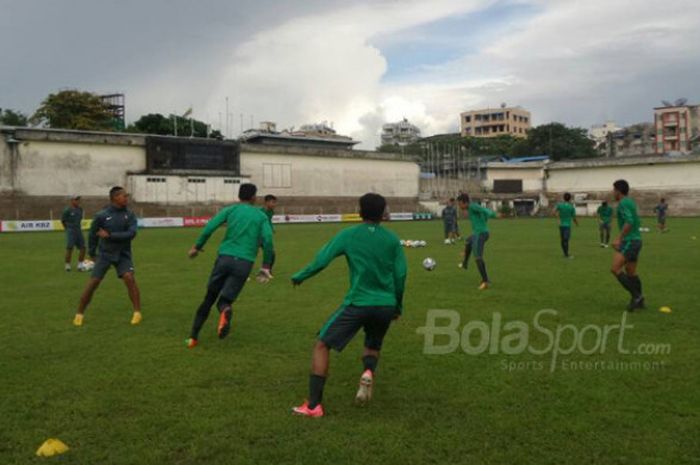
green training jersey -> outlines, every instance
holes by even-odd
[[[602,205],[598,207],[597,212],[598,216],[602,223],[607,224],[609,224],[611,221],[613,213],[613,208],[608,205],[606,206]]]
[[[617,219],[619,228],[622,230],[625,225],[630,224],[631,228],[628,234],[624,238],[625,241],[634,240],[641,240],[640,227],[641,222],[638,214],[636,202],[628,197],[624,197],[619,203],[617,209]]]
[[[265,214],[268,219],[270,226],[274,233],[273,217],[274,215],[274,210],[268,209],[265,207],[261,207],[261,211]]]
[[[303,269],[292,276],[292,281],[300,283],[313,276],[328,266],[332,260],[341,255],[345,256],[350,271],[350,288],[344,299],[344,305],[365,306],[395,306],[401,313],[407,272],[406,258],[398,236],[380,225],[371,223],[364,223],[345,229],[340,232],[320,250],[312,262]]]
[[[218,251],[219,255],[227,255],[254,262],[256,258],[258,248],[262,242],[263,250],[263,264],[267,265],[271,263],[273,252],[272,232],[268,218],[257,208],[247,203],[239,203],[224,208],[208,222],[195,244],[196,248],[202,249],[214,231],[223,224],[227,225],[226,232]]]
[[[64,210],[62,214],[61,221],[63,225],[66,230],[70,229],[75,230],[81,230],[81,224],[83,217],[83,209],[79,207],[75,208],[71,206],[67,206]]]
[[[468,207],[468,214],[472,229],[473,234],[487,233],[489,230],[487,224],[488,219],[496,217],[496,213],[492,210],[481,205],[475,202],[471,202]]]
[[[571,227],[573,220],[576,216],[576,212],[575,208],[571,203],[567,202],[561,202],[555,206],[559,214],[560,226],[565,227]]]

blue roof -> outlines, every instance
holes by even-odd
[[[549,160],[549,155],[532,155],[534,156],[515,157],[504,160],[505,162],[510,163],[523,163],[530,162],[545,161]]]

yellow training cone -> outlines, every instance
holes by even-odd
[[[45,441],[39,448],[36,453],[37,456],[44,457],[48,457],[64,453],[68,451],[69,447],[59,439],[50,438]]]
[[[666,306],[663,306],[659,308],[659,311],[663,313],[671,313],[672,311],[670,307]]]

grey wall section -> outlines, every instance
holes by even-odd
[[[178,185],[166,188],[165,200],[149,194],[151,187],[144,178],[146,174],[146,139],[140,135],[1,127],[0,132],[0,219],[42,219],[61,210],[69,195],[82,194],[85,204],[96,209],[105,203],[107,190],[115,184],[134,188],[134,207],[149,215],[169,214],[208,215],[232,199],[221,189],[239,187],[230,183],[231,173],[199,171],[163,173],[152,173]],[[236,178],[257,184],[261,194],[271,193],[280,197],[280,212],[291,214],[300,213],[333,213],[356,212],[356,197],[368,191],[380,192],[390,200],[391,211],[416,210],[419,187],[419,167],[411,158],[365,151],[266,146],[243,144],[241,148],[241,176]],[[201,184],[187,182],[189,178],[204,178],[206,195],[189,195],[182,189],[202,188]]]

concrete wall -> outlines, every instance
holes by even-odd
[[[354,151],[321,151],[306,149],[278,150],[274,147],[245,145],[241,148],[241,172],[250,178],[262,191],[279,196],[304,197],[324,196],[335,197],[356,197],[370,191],[380,193],[388,197],[404,197],[417,198],[419,185],[419,166],[408,158],[397,160],[370,152]]]
[[[522,180],[523,188],[523,192],[541,192],[544,187],[544,164],[540,162],[511,164],[505,163],[496,162],[488,164],[486,179],[483,182],[483,187],[491,192],[495,180]]]
[[[184,205],[194,203],[231,203],[238,200],[238,193],[240,184],[251,181],[247,178],[216,176],[187,176],[165,175],[134,174],[128,176],[127,187],[134,199],[139,202],[157,203],[169,205]]]

